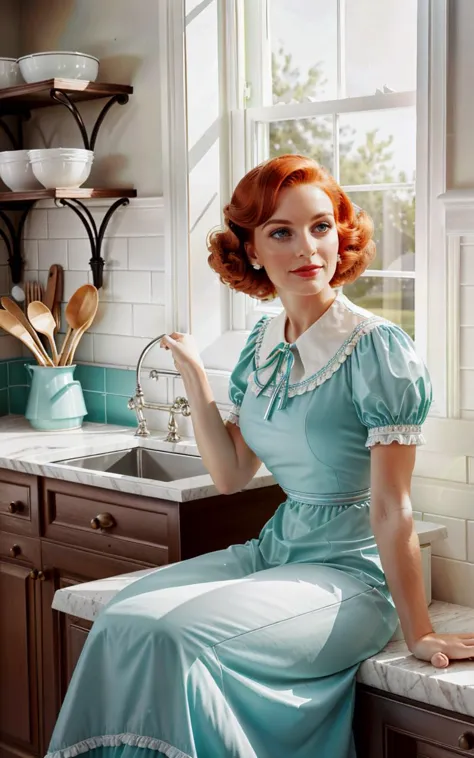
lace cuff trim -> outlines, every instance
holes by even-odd
[[[231,408],[227,415],[226,420],[227,421],[236,425],[239,426],[239,424],[240,406],[234,404]]]
[[[422,445],[426,442],[421,430],[421,425],[401,425],[399,426],[388,426],[369,429],[366,445],[369,448],[377,444],[388,445],[397,442],[402,445]]]
[[[99,747],[118,747],[126,745],[140,748],[144,748],[156,751],[164,755],[168,758],[191,758],[191,756],[161,740],[129,733],[124,733],[116,735],[107,735],[91,737],[66,748],[53,752],[47,753],[46,758],[74,758],[79,755],[90,751]]]

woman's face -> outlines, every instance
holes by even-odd
[[[285,292],[301,295],[315,295],[327,288],[336,271],[339,241],[332,202],[327,194],[315,184],[302,184],[287,188],[281,191],[278,204],[270,219],[255,229],[253,243],[247,243],[247,253],[252,264],[256,262],[264,267],[268,276],[280,295]]]

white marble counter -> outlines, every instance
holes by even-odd
[[[431,664],[419,660],[410,654],[404,640],[393,640],[380,653],[364,662],[359,669],[358,681],[388,692],[459,713],[474,716],[474,661],[464,661],[453,663],[445,670],[436,669]],[[118,591],[151,570],[141,571],[82,584],[60,590],[55,593],[53,607],[57,610],[93,622]],[[430,605],[430,614],[436,632],[474,632],[474,609],[435,601]]]
[[[199,455],[195,440],[184,438],[175,444],[164,442],[164,432],[153,434],[147,438],[134,437],[135,430],[131,428],[100,424],[87,423],[79,430],[60,432],[36,432],[23,417],[7,416],[0,419],[0,468],[73,482],[132,494],[181,502],[200,499],[219,494],[208,474],[165,483],[152,480],[90,470],[64,465],[60,461],[77,457],[118,451],[136,447],[143,447],[188,455]],[[274,484],[274,478],[263,465],[245,489],[256,489]]]

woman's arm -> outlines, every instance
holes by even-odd
[[[416,447],[393,443],[389,445],[374,445],[371,454],[371,484],[372,488],[371,523],[389,588],[395,603],[407,645],[412,653],[421,659],[430,660],[435,666],[442,667],[448,665],[450,659],[460,659],[474,656],[474,633],[458,635],[454,634],[438,635],[434,633],[429,616],[424,589],[419,542],[413,521],[410,494],[411,479],[415,461]]]
[[[185,386],[186,395],[190,405],[194,432],[199,452],[206,468],[209,472],[219,492],[223,494],[231,494],[240,490],[248,484],[259,469],[261,462],[245,442],[237,425],[223,422],[214,399],[205,371],[193,340],[190,336],[175,333],[169,337],[164,338],[161,345],[171,350],[176,367],[180,373]]]

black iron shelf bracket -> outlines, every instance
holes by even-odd
[[[50,90],[50,97],[58,103],[64,105],[72,114],[77,124],[81,134],[85,149],[93,151],[96,143],[99,131],[108,112],[114,104],[125,105],[129,100],[128,94],[120,94],[112,96],[104,106],[98,116],[92,131],[90,140],[82,117],[75,103],[66,92],[54,88]]]
[[[92,256],[89,262],[93,275],[93,283],[99,290],[103,284],[103,270],[105,262],[101,255],[102,243],[109,223],[112,217],[118,208],[127,206],[130,202],[128,198],[120,198],[113,203],[106,213],[98,229],[94,218],[89,210],[83,203],[76,199],[62,199],[58,200],[59,204],[70,208],[79,218],[85,227],[90,243]]]
[[[7,230],[0,228],[0,236],[5,243],[8,253],[8,265],[10,266],[12,283],[17,284],[21,282],[22,278],[24,261],[22,254],[22,237],[25,223],[28,215],[36,201],[25,201],[19,206],[9,208],[13,211],[22,210],[20,218],[16,226],[11,219],[1,207],[0,210],[0,218],[5,225]]]

